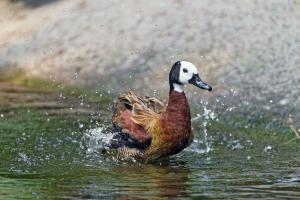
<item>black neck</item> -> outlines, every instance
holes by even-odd
[[[174,83],[181,85],[182,85],[179,81],[180,72],[180,68],[181,64],[180,61],[177,61],[172,67],[170,72],[169,74],[169,78],[170,92],[174,90],[173,82]]]

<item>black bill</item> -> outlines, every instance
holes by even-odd
[[[189,80],[189,83],[195,85],[197,87],[202,88],[200,89],[205,89],[209,91],[212,91],[212,87],[206,83],[202,81],[198,74],[194,74],[192,78],[192,79]]]

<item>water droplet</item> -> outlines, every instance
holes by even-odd
[[[279,104],[282,105],[286,105],[290,102],[289,101],[288,99],[283,99],[279,101]]]
[[[265,146],[263,151],[266,152],[270,151],[272,148],[270,145],[266,145],[268,146]]]

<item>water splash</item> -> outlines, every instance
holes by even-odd
[[[237,91],[233,88],[231,88],[228,95],[219,96],[213,103],[209,103],[206,101],[201,100],[199,104],[199,109],[201,109],[204,111],[200,114],[196,114],[196,116],[192,118],[192,123],[194,123],[198,130],[202,130],[200,134],[195,133],[196,137],[190,148],[193,151],[199,153],[207,153],[213,150],[213,143],[215,142],[216,138],[209,134],[208,129],[212,122],[217,122],[223,118],[219,116],[218,113],[221,113],[221,116],[225,116],[229,113],[231,113],[237,110],[242,107],[248,106],[249,102],[245,101],[232,102],[230,97],[234,97],[237,95]],[[228,140],[223,141],[226,147],[233,150],[240,149],[244,149],[244,145],[241,144],[239,140],[232,138],[232,140],[226,141]]]
[[[189,148],[188,150],[201,154],[210,152],[212,149],[212,139],[208,134],[207,127],[210,123],[210,121],[214,120],[218,120],[216,113],[211,109],[207,108],[207,104],[209,103],[201,101],[200,103],[201,103],[203,109],[203,113],[201,114],[197,114],[196,117],[192,118],[192,122],[196,122],[201,121],[200,127],[203,131],[203,138],[195,138],[192,144]],[[203,146],[204,146],[204,148],[200,148]]]
[[[102,126],[103,127],[99,127],[92,129],[87,130],[83,135],[83,136],[81,139],[80,146],[81,148],[86,150],[86,154],[90,154],[97,153],[100,151],[98,150],[108,149],[109,145],[110,145],[112,140],[114,140],[115,133],[110,132],[108,129],[108,127]]]
[[[17,160],[19,162],[24,162],[26,165],[30,165],[29,166],[33,164],[31,159],[26,154],[22,152],[21,151],[18,155]]]

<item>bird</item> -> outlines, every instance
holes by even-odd
[[[203,81],[199,76],[197,68],[191,62],[185,61],[178,61],[173,64],[169,73],[169,99],[166,105],[156,98],[152,97],[141,97],[132,92],[126,94],[118,97],[113,106],[112,124],[114,133],[118,133],[114,137],[111,147],[117,149],[119,159],[124,160],[132,159],[141,160],[146,163],[176,154],[180,152],[191,144],[193,140],[193,136],[191,124],[191,115],[188,101],[184,92],[184,85],[191,84],[201,89],[212,91],[212,87]]]

